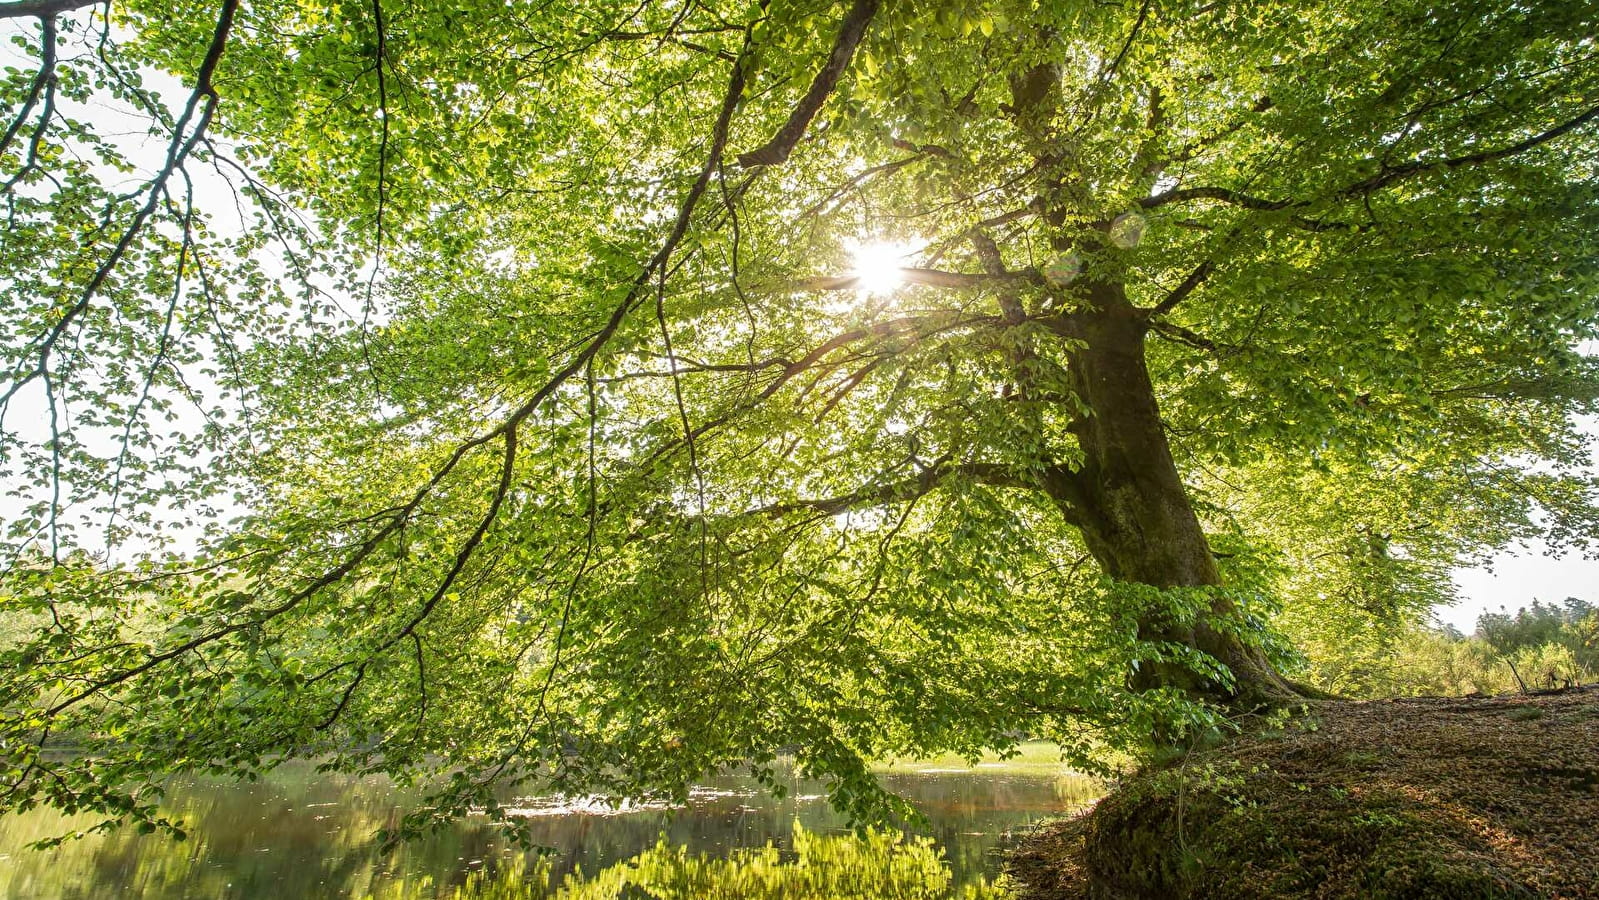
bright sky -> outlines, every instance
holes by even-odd
[[[1599,560],[1585,559],[1579,552],[1556,556],[1541,541],[1524,548],[1513,548],[1501,554],[1487,567],[1456,570],[1454,578],[1461,600],[1456,606],[1434,608],[1438,619],[1468,633],[1474,629],[1477,617],[1483,612],[1514,611],[1536,600],[1557,601],[1570,597],[1599,602]],[[1588,434],[1588,475],[1599,476],[1599,417],[1578,417],[1579,426]],[[1580,349],[1586,355],[1599,355],[1599,342],[1588,341]]]
[[[1506,553],[1496,559],[1491,570],[1482,568],[1456,570],[1454,578],[1462,599],[1454,607],[1437,607],[1435,612],[1439,620],[1469,633],[1474,629],[1477,616],[1484,612],[1513,611],[1530,604],[1533,600],[1556,601],[1572,596],[1599,604],[1599,562],[1573,554],[1562,557],[1550,557],[1546,547],[1539,545],[1514,553]]]

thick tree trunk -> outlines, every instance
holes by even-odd
[[[1119,284],[1093,285],[1089,309],[1081,318],[1086,346],[1072,355],[1070,369],[1074,389],[1091,411],[1073,426],[1085,456],[1080,469],[1053,486],[1069,519],[1078,527],[1090,552],[1110,578],[1164,588],[1220,585],[1219,571],[1176,467],[1163,428],[1144,354],[1146,323],[1141,312],[1127,301]],[[1276,671],[1262,652],[1217,625],[1236,613],[1230,601],[1220,597],[1196,621],[1186,622],[1157,610],[1139,622],[1141,639],[1175,642],[1203,651],[1228,666],[1235,678],[1233,686],[1215,684],[1182,665],[1161,661],[1143,661],[1131,678],[1135,687],[1175,686],[1199,697],[1244,707],[1302,697],[1302,693]]]

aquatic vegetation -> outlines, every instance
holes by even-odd
[[[816,834],[796,824],[791,852],[772,846],[736,851],[725,859],[692,853],[663,841],[645,852],[586,877],[578,872],[553,885],[546,864],[519,857],[495,871],[475,872],[454,889],[442,889],[429,879],[391,883],[366,900],[607,900],[647,897],[657,900],[957,900],[999,900],[1010,895],[1002,883],[983,881],[953,889],[951,874],[933,840],[873,830],[858,836]]]

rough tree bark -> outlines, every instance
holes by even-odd
[[[1072,426],[1085,457],[1077,471],[1055,466],[1044,484],[1069,522],[1079,528],[1088,550],[1109,578],[1162,588],[1220,586],[1220,574],[1169,449],[1145,359],[1144,340],[1149,327],[1147,312],[1130,303],[1121,284],[1106,280],[1076,285],[1086,293],[1084,308],[1071,316],[1084,347],[1071,354],[1068,366],[1074,392],[1090,411]],[[1177,687],[1200,699],[1218,700],[1232,707],[1251,707],[1301,698],[1309,692],[1283,678],[1262,652],[1219,625],[1237,613],[1232,603],[1218,593],[1209,610],[1190,623],[1155,610],[1138,623],[1140,639],[1180,643],[1209,654],[1232,670],[1233,685],[1215,684],[1185,666],[1162,660],[1143,660],[1130,678],[1133,688]],[[1046,173],[1052,173],[1067,152],[1049,126],[1060,105],[1060,67],[1046,61],[1011,79],[1010,117]],[[1058,174],[1046,174],[1039,199],[1046,221],[1060,229],[1085,186],[1069,184]],[[1058,252],[1072,252],[1072,239],[1058,234],[1053,244]]]
[[[1148,326],[1144,311],[1132,305],[1118,283],[1088,285],[1088,308],[1078,316],[1084,346],[1070,355],[1069,370],[1075,392],[1091,411],[1072,426],[1085,457],[1076,472],[1059,471],[1047,485],[1070,522],[1079,529],[1091,555],[1110,578],[1162,588],[1220,586],[1219,571],[1173,459],[1146,364],[1144,342]],[[1131,679],[1134,688],[1177,687],[1193,695],[1242,708],[1303,698],[1309,692],[1283,677],[1259,649],[1219,625],[1237,613],[1231,601],[1219,596],[1197,621],[1185,622],[1155,610],[1138,623],[1141,639],[1180,643],[1209,654],[1232,670],[1233,685],[1216,684],[1181,664],[1156,660],[1142,661]]]

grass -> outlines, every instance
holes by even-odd
[[[1071,775],[1071,770],[1062,762],[1059,745],[1048,741],[1028,741],[1019,745],[1017,755],[1002,760],[997,754],[985,754],[974,763],[956,754],[946,754],[924,759],[891,759],[873,763],[872,770],[879,774],[915,774],[945,772],[968,772],[981,771],[986,773],[1049,776]]]

